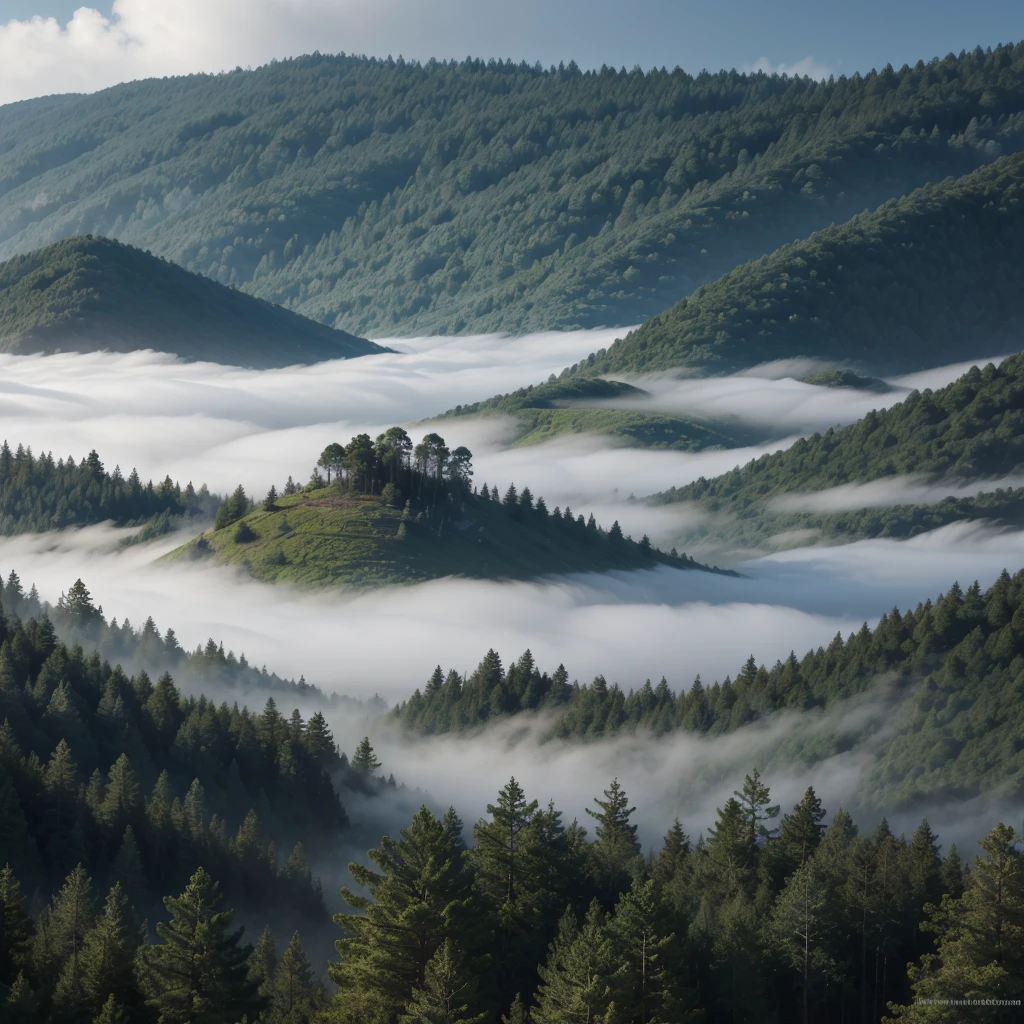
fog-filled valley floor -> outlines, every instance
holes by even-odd
[[[894,607],[912,607],[958,582],[989,587],[1002,570],[1024,566],[1024,534],[984,523],[952,525],[903,541],[881,538],[836,546],[819,544],[768,554],[737,554],[732,577],[667,568],[558,577],[528,582],[452,579],[359,592],[317,592],[256,582],[238,569],[206,563],[154,564],[186,536],[182,532],[122,549],[123,531],[106,525],[0,539],[0,568],[36,585],[42,599],[54,603],[76,578],[84,579],[106,616],[172,627],[186,650],[212,637],[254,664],[334,693],[398,703],[424,684],[436,664],[467,674],[491,648],[509,662],[528,649],[547,672],[560,665],[583,684],[600,675],[628,690],[665,677],[674,690],[735,675],[749,655],[768,665],[850,634]],[[650,396],[631,404],[746,425],[765,437],[759,446],[691,452],[634,448],[598,434],[571,435],[529,448],[511,447],[507,419],[481,416],[415,424],[431,415],[520,380],[541,379],[622,332],[590,331],[525,336],[438,337],[390,342],[397,353],[281,370],[251,371],[205,363],[187,364],[153,353],[4,357],[0,431],[11,442],[78,457],[95,447],[107,464],[159,480],[166,475],[226,494],[239,482],[255,495],[293,475],[302,484],[326,442],[400,421],[415,434],[439,428],[448,442],[472,447],[477,483],[527,485],[551,505],[566,504],[668,547],[684,536],[696,511],[645,504],[646,494],[731,469],[806,434],[855,421],[869,411],[897,403],[913,388],[942,388],[971,365],[948,366],[892,380],[885,394],[800,383],[813,364],[776,364],[731,377],[638,379]],[[676,798],[666,780],[692,773],[701,780],[686,800],[686,820],[695,831],[712,823],[715,800],[750,768],[746,740],[664,740],[625,770],[619,756],[630,747],[600,741],[543,757],[568,758],[566,771],[541,769],[531,738],[510,745],[449,737],[411,748],[379,723],[379,753],[398,780],[426,788],[437,807],[455,803],[472,822],[509,773],[537,779],[537,798],[552,798],[570,814],[581,815],[597,780],[620,773],[639,804],[658,804],[645,820],[662,821]],[[855,803],[861,754],[839,762],[819,783],[829,806]],[[955,484],[889,480],[882,501],[893,502],[902,489],[925,501],[950,493]],[[343,749],[350,750],[367,727],[367,713],[334,711],[331,721]],[[779,764],[779,784],[799,790],[807,780],[798,768]]]

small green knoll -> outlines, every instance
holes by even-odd
[[[591,516],[590,524],[520,504],[517,495],[512,505],[469,493],[456,502],[405,508],[389,505],[376,495],[344,493],[332,485],[279,498],[271,511],[261,507],[227,526],[209,531],[167,556],[171,559],[211,556],[219,562],[245,566],[258,580],[287,581],[309,586],[341,585],[373,586],[420,581],[454,575],[494,579],[528,579],[550,574],[649,568],[662,563],[682,568],[706,568],[684,556],[668,555],[621,536],[616,524],[609,532],[599,529]]]

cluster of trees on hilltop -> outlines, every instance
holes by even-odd
[[[939,598],[902,613],[897,609],[883,616],[873,630],[866,625],[845,639],[839,634],[825,647],[766,666],[749,657],[735,677],[708,685],[698,677],[689,689],[672,690],[665,679],[627,691],[599,676],[589,685],[572,682],[562,664],[550,675],[539,670],[529,650],[504,671],[499,655],[490,650],[476,670],[466,677],[437,667],[425,686],[392,710],[393,718],[411,731],[432,734],[478,728],[490,721],[527,710],[549,714],[551,737],[592,738],[642,730],[658,735],[681,730],[719,736],[777,713],[825,708],[873,688],[899,687],[898,697],[906,701],[906,725],[883,743],[877,765],[863,779],[862,806],[912,806],[925,799],[974,796],[1000,786],[1017,796],[1024,794],[1024,758],[1015,739],[1024,728],[1021,674],[1024,669],[1024,570],[1011,577],[1006,571],[984,594],[976,582],[964,592],[957,584]],[[837,737],[788,753],[812,763],[838,752],[846,738]]]
[[[1016,831],[1001,823],[982,840],[982,853],[970,868],[952,846],[944,855],[926,820],[909,837],[894,835],[884,818],[871,833],[862,833],[843,809],[825,826],[826,812],[813,788],[784,816],[756,769],[722,806],[708,835],[690,838],[676,818],[657,853],[643,854],[628,797],[616,779],[595,802],[593,841],[578,820],[566,825],[555,806],[539,807],[512,778],[473,828],[469,847],[454,809],[439,820],[424,806],[397,838],[386,837],[370,855],[372,866],[349,866],[363,892],[342,891],[353,911],[335,917],[344,930],[328,972],[339,989],[324,1018],[341,1024],[438,1022],[531,1024],[803,1021],[964,1020],[968,1015],[937,1016],[914,1001],[938,997],[1012,1000],[1024,980],[1024,857]],[[985,1020],[1019,1021],[1019,1004],[1009,1002],[1001,1009],[985,1008]]]
[[[1020,147],[1024,48],[1018,43],[823,82],[773,75],[655,70],[540,68],[500,61],[412,62],[309,55],[248,72],[126,84],[93,96],[30,101],[33,117],[0,113],[8,144],[0,158],[0,245],[4,254],[30,250],[71,231],[89,231],[141,245],[215,279],[353,331],[523,330],[639,322],[740,263],[932,180],[964,172]],[[25,192],[45,200],[28,209]]]
[[[759,514],[772,498],[790,492],[817,491],[848,483],[861,483],[898,474],[928,474],[950,481],[1009,474],[1024,463],[1024,356],[1018,354],[1003,361],[1000,366],[972,367],[964,376],[941,390],[912,391],[903,402],[884,410],[872,411],[855,424],[798,440],[791,448],[761,457],[710,480],[702,477],[688,486],[669,489],[651,499],[657,503],[697,500],[714,512],[728,510],[744,518]]]
[[[205,484],[197,491],[190,481],[184,489],[168,477],[155,488],[151,481],[143,484],[134,468],[126,479],[118,467],[108,474],[95,449],[77,464],[72,456],[55,461],[51,452],[35,456],[31,448],[19,444],[14,453],[5,440],[0,448],[0,533],[6,535],[74,526],[88,525],[110,520],[121,526],[139,523],[161,515],[168,516],[205,517],[213,514],[221,499],[209,493]]]
[[[1017,338],[1024,320],[1015,271],[1022,254],[1024,157],[1018,152],[962,178],[934,183],[744,264],[653,317],[630,335],[564,371],[566,375],[655,371],[685,366],[710,372],[729,372],[771,360],[810,357],[867,365],[872,373],[904,371],[975,357],[980,349],[995,352]]]

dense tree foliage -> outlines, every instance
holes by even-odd
[[[143,484],[135,470],[125,479],[119,467],[108,473],[95,449],[77,463],[72,456],[54,461],[52,451],[35,457],[31,448],[20,444],[13,453],[5,440],[0,447],[0,533],[5,535],[93,524],[112,519],[117,525],[130,525],[161,517],[163,523],[169,524],[171,517],[208,517],[218,505],[219,498],[210,494],[204,483],[197,492],[190,481],[184,489],[168,477],[156,487],[150,482]]]
[[[1024,463],[1024,354],[1005,359],[999,366],[973,367],[961,378],[940,391],[912,391],[904,401],[884,410],[871,412],[855,424],[801,439],[790,448],[767,455],[710,480],[703,477],[688,486],[668,490],[652,499],[657,503],[696,501],[711,511],[749,519],[782,504],[785,495],[819,491],[846,484],[863,483],[901,474],[924,475],[950,482],[1007,475]]]
[[[839,633],[828,646],[764,667],[751,656],[734,677],[708,685],[698,678],[689,689],[672,690],[665,679],[626,691],[600,676],[588,685],[571,682],[563,665],[551,674],[539,671],[529,650],[505,671],[498,655],[490,650],[477,669],[466,677],[437,667],[425,687],[393,710],[393,717],[408,729],[425,733],[461,731],[528,710],[550,715],[550,736],[589,738],[643,730],[657,735],[682,730],[718,736],[780,712],[823,709],[873,689],[881,700],[897,700],[903,705],[903,723],[881,742],[876,765],[864,776],[861,799],[864,808],[911,806],[927,798],[967,797],[1003,785],[1017,795],[1024,794],[1024,756],[1016,739],[1024,728],[1024,570],[1012,577],[1006,572],[983,594],[976,583],[965,591],[956,585],[939,598],[902,613],[894,608],[872,630],[866,625],[845,639]],[[787,747],[784,754],[812,764],[847,747],[856,729],[801,747]]]
[[[367,354],[382,350],[377,346],[298,315],[286,309],[223,286],[141,250],[104,238],[77,235],[0,264],[0,351],[33,352],[155,349],[184,357],[252,367],[284,366]]]
[[[255,71],[128,83],[90,96],[47,97],[3,108],[0,121],[0,255],[8,257],[80,231],[115,237],[327,323],[358,333],[542,329],[636,323],[742,263],[923,184],[961,173],[1022,146],[1022,46],[1011,44],[823,82],[774,75],[604,68],[583,74],[574,64],[548,70],[502,61],[414,62],[317,55],[276,63]]]
[[[1020,1020],[1015,1002],[1024,968],[1024,856],[1015,830],[1002,824],[990,832],[972,869],[952,846],[945,855],[926,820],[908,837],[894,835],[884,818],[871,833],[861,833],[848,813],[839,809],[830,822],[813,788],[786,815],[770,803],[770,791],[756,769],[719,809],[715,825],[693,843],[676,819],[658,851],[641,856],[628,798],[616,780],[596,803],[594,840],[577,821],[565,826],[554,807],[541,810],[512,778],[473,829],[473,844],[464,848],[461,822],[453,809],[440,820],[424,805],[397,841],[386,836],[369,855],[375,869],[352,863],[349,870],[368,895],[343,891],[356,912],[336,916],[344,932],[329,972],[339,987],[325,1018],[343,1024],[441,1023],[644,1024],[854,1020],[874,1024],[889,1014],[907,1021]],[[913,998],[1008,1000],[977,1015],[933,1013]]]
[[[655,371],[684,366],[708,372],[727,372],[778,359],[812,357],[866,366],[872,372],[902,372],[970,358],[1016,344],[1024,319],[1016,270],[1021,260],[1024,217],[1024,155],[1014,153],[965,177],[926,185],[909,194],[739,266],[646,322],[636,331],[570,368],[568,372],[589,374]]]

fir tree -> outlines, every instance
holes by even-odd
[[[168,1024],[223,1024],[256,1012],[261,1006],[256,986],[247,978],[248,950],[240,945],[242,930],[229,932],[233,911],[219,909],[222,899],[217,885],[202,867],[192,877],[181,896],[163,899],[170,920],[157,924],[156,930],[163,943],[145,947],[140,951],[139,974],[140,985],[150,1007]]]
[[[128,901],[119,884],[115,883],[108,894],[103,910],[84,939],[81,958],[81,982],[86,1002],[93,1014],[99,1014],[110,997],[114,997],[119,1005],[125,1008],[138,1007],[141,1001],[136,984],[133,962],[135,954],[142,941],[138,929],[134,924]]]
[[[399,1018],[400,1024],[484,1024],[488,1017],[487,1013],[474,1013],[475,987],[471,974],[466,970],[464,959],[457,945],[449,937],[440,946],[427,965],[423,987],[415,988],[405,1011]]]
[[[274,974],[271,1010],[276,1020],[284,1024],[303,1024],[311,1019],[320,1002],[321,991],[300,938],[299,933],[295,932],[284,951]]]
[[[381,766],[381,762],[376,758],[368,737],[364,737],[360,742],[351,760],[351,766],[353,771],[360,775],[368,777],[373,775]]]

